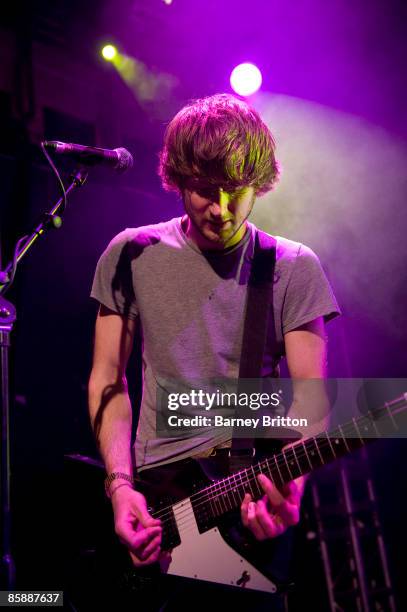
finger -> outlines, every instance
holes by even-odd
[[[143,561],[149,558],[149,557],[157,552],[157,559],[160,551],[161,539],[161,533],[160,533],[139,550],[138,554],[139,558]]]
[[[284,500],[284,498],[276,486],[272,483],[270,479],[263,474],[258,474],[257,478],[272,507],[278,507]]]
[[[291,481],[287,483],[283,487],[282,491],[285,498],[292,503],[297,503],[300,501],[301,497],[299,489],[295,481]]]
[[[247,527],[248,525],[248,520],[247,516],[248,512],[248,506],[252,499],[250,494],[246,493],[243,499],[241,507],[241,519],[244,526]]]
[[[162,536],[161,535],[162,529],[158,526],[150,527],[136,531],[132,530],[132,531],[127,530],[124,532],[118,533],[119,537],[123,543],[131,550],[137,554],[139,553],[140,549],[144,549],[150,542],[153,539],[158,535]]]
[[[137,554],[142,551],[157,537],[161,538],[162,534],[162,529],[158,526],[153,527],[148,527],[135,532],[131,540],[131,549]]]
[[[142,526],[146,528],[161,525],[161,521],[158,519],[153,518],[149,513],[146,507],[139,508],[137,513],[137,517]]]
[[[136,555],[131,551],[129,551],[130,555],[132,561],[134,566],[137,567],[149,565],[158,561],[160,553],[159,551],[152,554],[147,558],[144,560],[142,560]]]
[[[270,502],[267,496],[265,495],[262,500],[265,503],[268,514],[271,514],[274,519],[275,516],[282,520],[286,527],[294,525],[298,523],[300,518],[300,507],[299,503],[292,503],[286,500],[277,506],[273,506]]]
[[[256,503],[250,501],[248,508],[247,520],[248,522],[248,527],[255,537],[259,541],[266,539],[267,535],[260,524],[258,520]]]
[[[275,513],[280,517],[287,527],[295,525],[299,522],[300,514],[300,506],[296,503],[292,503],[285,501],[274,509]]]
[[[281,517],[277,514],[270,514],[267,508],[266,503],[262,500],[257,501],[257,510],[256,514],[258,522],[263,531],[268,538],[273,538],[278,536],[282,534],[286,529],[288,525],[286,525]]]
[[[132,521],[135,517],[140,524],[144,527],[151,527],[156,526],[161,524],[160,520],[152,517],[148,510],[147,506],[147,502],[144,496],[137,491],[133,491],[133,496],[130,502],[126,516]]]

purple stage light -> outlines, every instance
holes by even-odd
[[[256,92],[260,88],[262,81],[262,76],[260,71],[254,64],[248,63],[243,63],[235,67],[230,76],[230,83],[232,88],[238,95],[245,96],[249,96]]]

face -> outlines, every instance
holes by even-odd
[[[197,186],[195,185],[189,189],[185,189],[183,193],[184,204],[187,215],[185,232],[203,250],[215,249],[224,249],[235,245],[242,239],[246,231],[246,221],[254,205],[255,195],[253,187],[242,187],[232,191],[227,191],[219,187]]]

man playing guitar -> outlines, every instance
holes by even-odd
[[[170,552],[161,549],[162,522],[149,513],[146,498],[132,484],[134,468],[141,476],[149,470],[193,457],[207,457],[214,449],[226,447],[231,443],[217,434],[182,439],[157,437],[155,429],[156,393],[161,378],[189,381],[221,377],[238,378],[247,286],[257,228],[248,221],[256,198],[272,189],[278,179],[279,172],[273,137],[258,113],[244,102],[230,95],[222,94],[199,100],[183,108],[168,125],[160,158],[159,172],[165,189],[174,190],[181,196],[185,210],[185,216],[154,225],[125,230],[113,239],[99,260],[91,295],[101,303],[96,323],[94,358],[89,384],[89,407],[91,421],[107,473],[107,492],[112,502],[116,534],[128,549],[135,567],[169,562]],[[267,346],[262,376],[275,376],[281,356],[286,356],[290,377],[298,379],[317,379],[326,376],[326,343],[324,323],[339,313],[337,303],[316,255],[301,244],[277,236],[273,304],[277,350]],[[278,489],[264,473],[257,478],[264,495],[256,502],[248,492],[241,502],[241,522],[257,541],[277,538],[298,521],[305,479],[299,478]],[[131,446],[132,412],[126,384],[126,367],[138,325],[143,341],[143,393],[135,444]]]

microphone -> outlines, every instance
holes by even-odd
[[[45,141],[41,144],[46,148],[57,154],[65,155],[69,155],[82,164],[92,166],[98,164],[108,165],[121,174],[133,166],[133,158],[130,152],[124,148],[107,149],[70,143],[66,143],[57,141]]]

